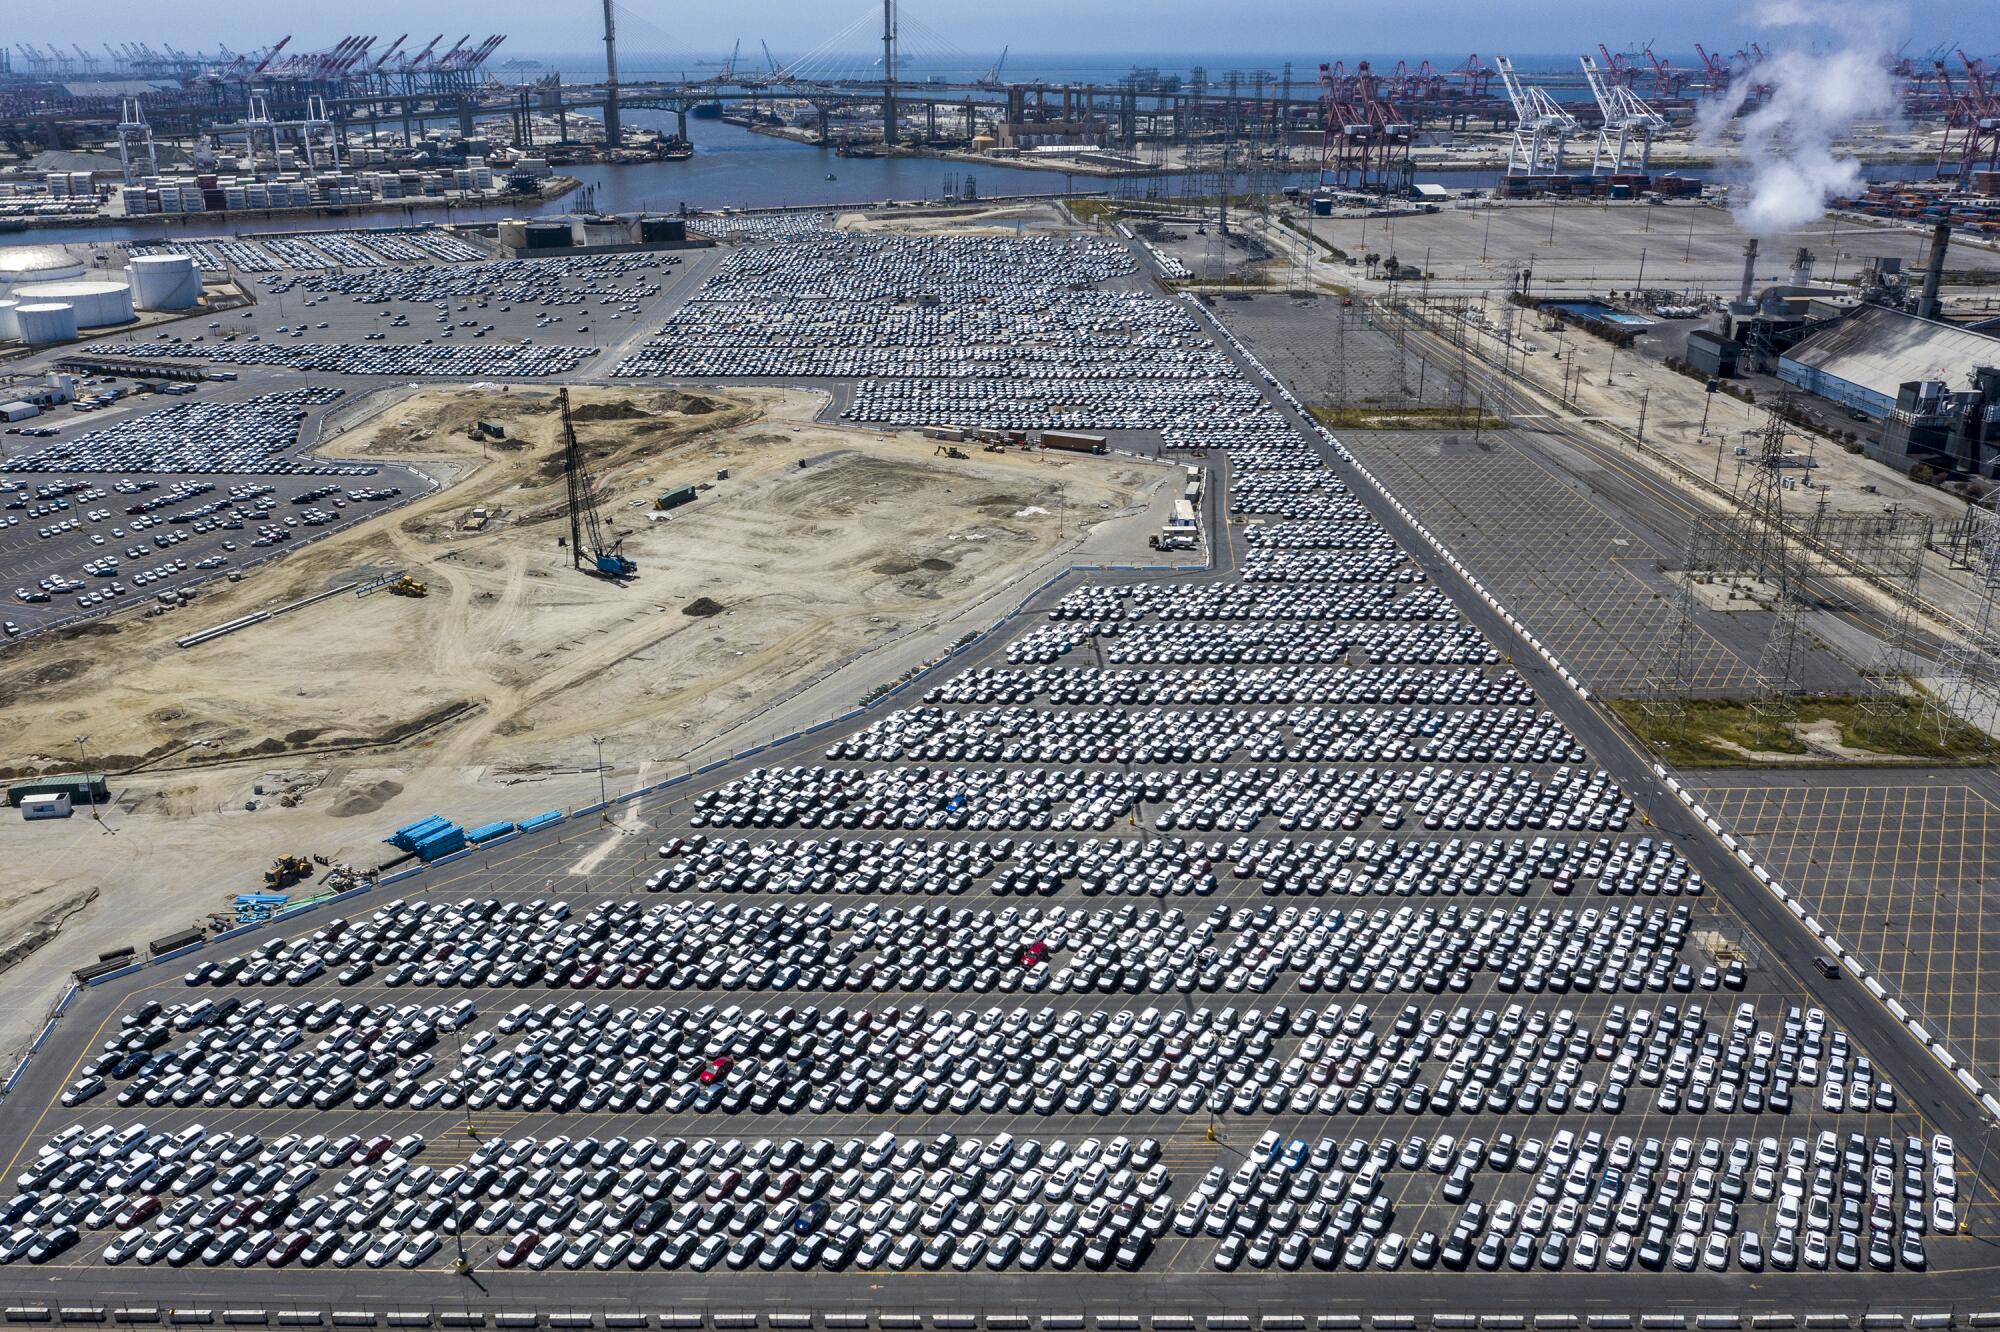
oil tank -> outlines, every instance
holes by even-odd
[[[40,302],[18,305],[15,314],[23,340],[32,345],[45,345],[73,340],[77,337],[78,326],[74,306],[61,302]]]
[[[191,256],[163,254],[133,257],[128,266],[133,304],[142,310],[176,310],[192,308],[198,303],[202,290],[200,279]]]
[[[12,299],[0,299],[0,340],[17,340],[20,336],[18,320],[15,313],[20,303]]]
[[[57,281],[81,277],[85,271],[84,265],[61,246],[24,245],[0,248],[0,291],[17,285]]]
[[[49,302],[65,304],[73,308],[76,328],[95,328],[130,322],[135,318],[131,288],[121,283],[99,280],[79,280],[30,284],[16,287],[13,293],[14,298],[23,302]]]
[[[640,239],[642,243],[683,243],[686,238],[686,225],[684,219],[676,217],[645,217],[640,220]]]

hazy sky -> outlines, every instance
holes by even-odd
[[[1729,52],[1759,31],[1751,5],[1732,0],[1568,0],[1530,4],[1507,0],[1161,0],[904,0],[905,38],[912,49],[956,50],[984,61],[1006,42],[1019,54],[1183,54],[1193,51],[1311,56],[1393,52],[1543,55],[1602,40],[1616,49],[1653,41],[1662,52],[1688,52],[1695,41]],[[9,40],[76,42],[94,51],[106,39],[195,46],[255,47],[291,31],[294,50],[324,48],[345,34],[378,34],[383,44],[409,29],[419,44],[443,29],[447,46],[465,29],[511,34],[500,56],[588,50],[601,29],[595,0],[345,0],[336,5],[273,4],[268,0],[210,0],[163,6],[152,0],[99,0],[77,5],[40,5],[13,0]],[[849,27],[868,33],[869,0],[752,0],[731,5],[682,0],[630,0],[619,5],[624,45],[633,52],[692,57],[726,50],[739,36],[750,52],[765,38],[781,60],[797,58]],[[2000,47],[2000,5],[1986,0],[1788,0],[1798,8],[1837,3],[1879,12],[1891,47],[1907,40],[1914,55],[1950,39],[1979,55]]]

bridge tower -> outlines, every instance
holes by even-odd
[[[622,131],[619,102],[619,85],[613,0],[603,0],[604,43],[606,48],[606,82],[603,121],[607,149],[614,149],[622,145]]]
[[[883,125],[883,138],[885,146],[897,143],[896,59],[897,54],[896,0],[883,0],[883,98],[882,103]]]

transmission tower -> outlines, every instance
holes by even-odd
[[[1757,662],[1758,690],[1752,710],[1768,717],[1789,716],[1803,690],[1801,679],[1804,657],[1809,648],[1803,637],[1804,598],[1803,594],[1804,564],[1801,552],[1781,548],[1771,631]]]
[[[1977,601],[1961,634],[1947,640],[1935,687],[1927,696],[1927,717],[1942,739],[1958,719],[1976,725],[1990,712],[1996,687],[2000,687],[2000,613],[1996,613],[1996,601],[2000,601],[2000,541],[1983,543],[1972,559]]]
[[[1827,572],[1836,576],[1850,575],[1856,567],[1882,587],[1890,599],[1880,647],[1859,667],[1866,686],[1860,703],[1864,710],[1879,713],[1897,709],[1906,691],[1905,681],[1918,670],[1917,621],[1924,556],[1935,527],[1928,515],[1893,505],[1879,514],[1830,515],[1823,504],[1815,511],[1807,545],[1811,551],[1826,556]]]
[[[1712,576],[1725,521],[1703,513],[1692,520],[1683,549],[1682,567],[1674,581],[1674,602],[1669,619],[1648,656],[1649,669],[1645,678],[1642,707],[1648,714],[1683,722],[1699,682],[1702,634],[1697,617],[1699,608],[1698,585]]]

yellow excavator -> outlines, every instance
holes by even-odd
[[[389,585],[388,591],[393,595],[414,598],[422,598],[427,596],[428,591],[426,583],[405,575]]]

